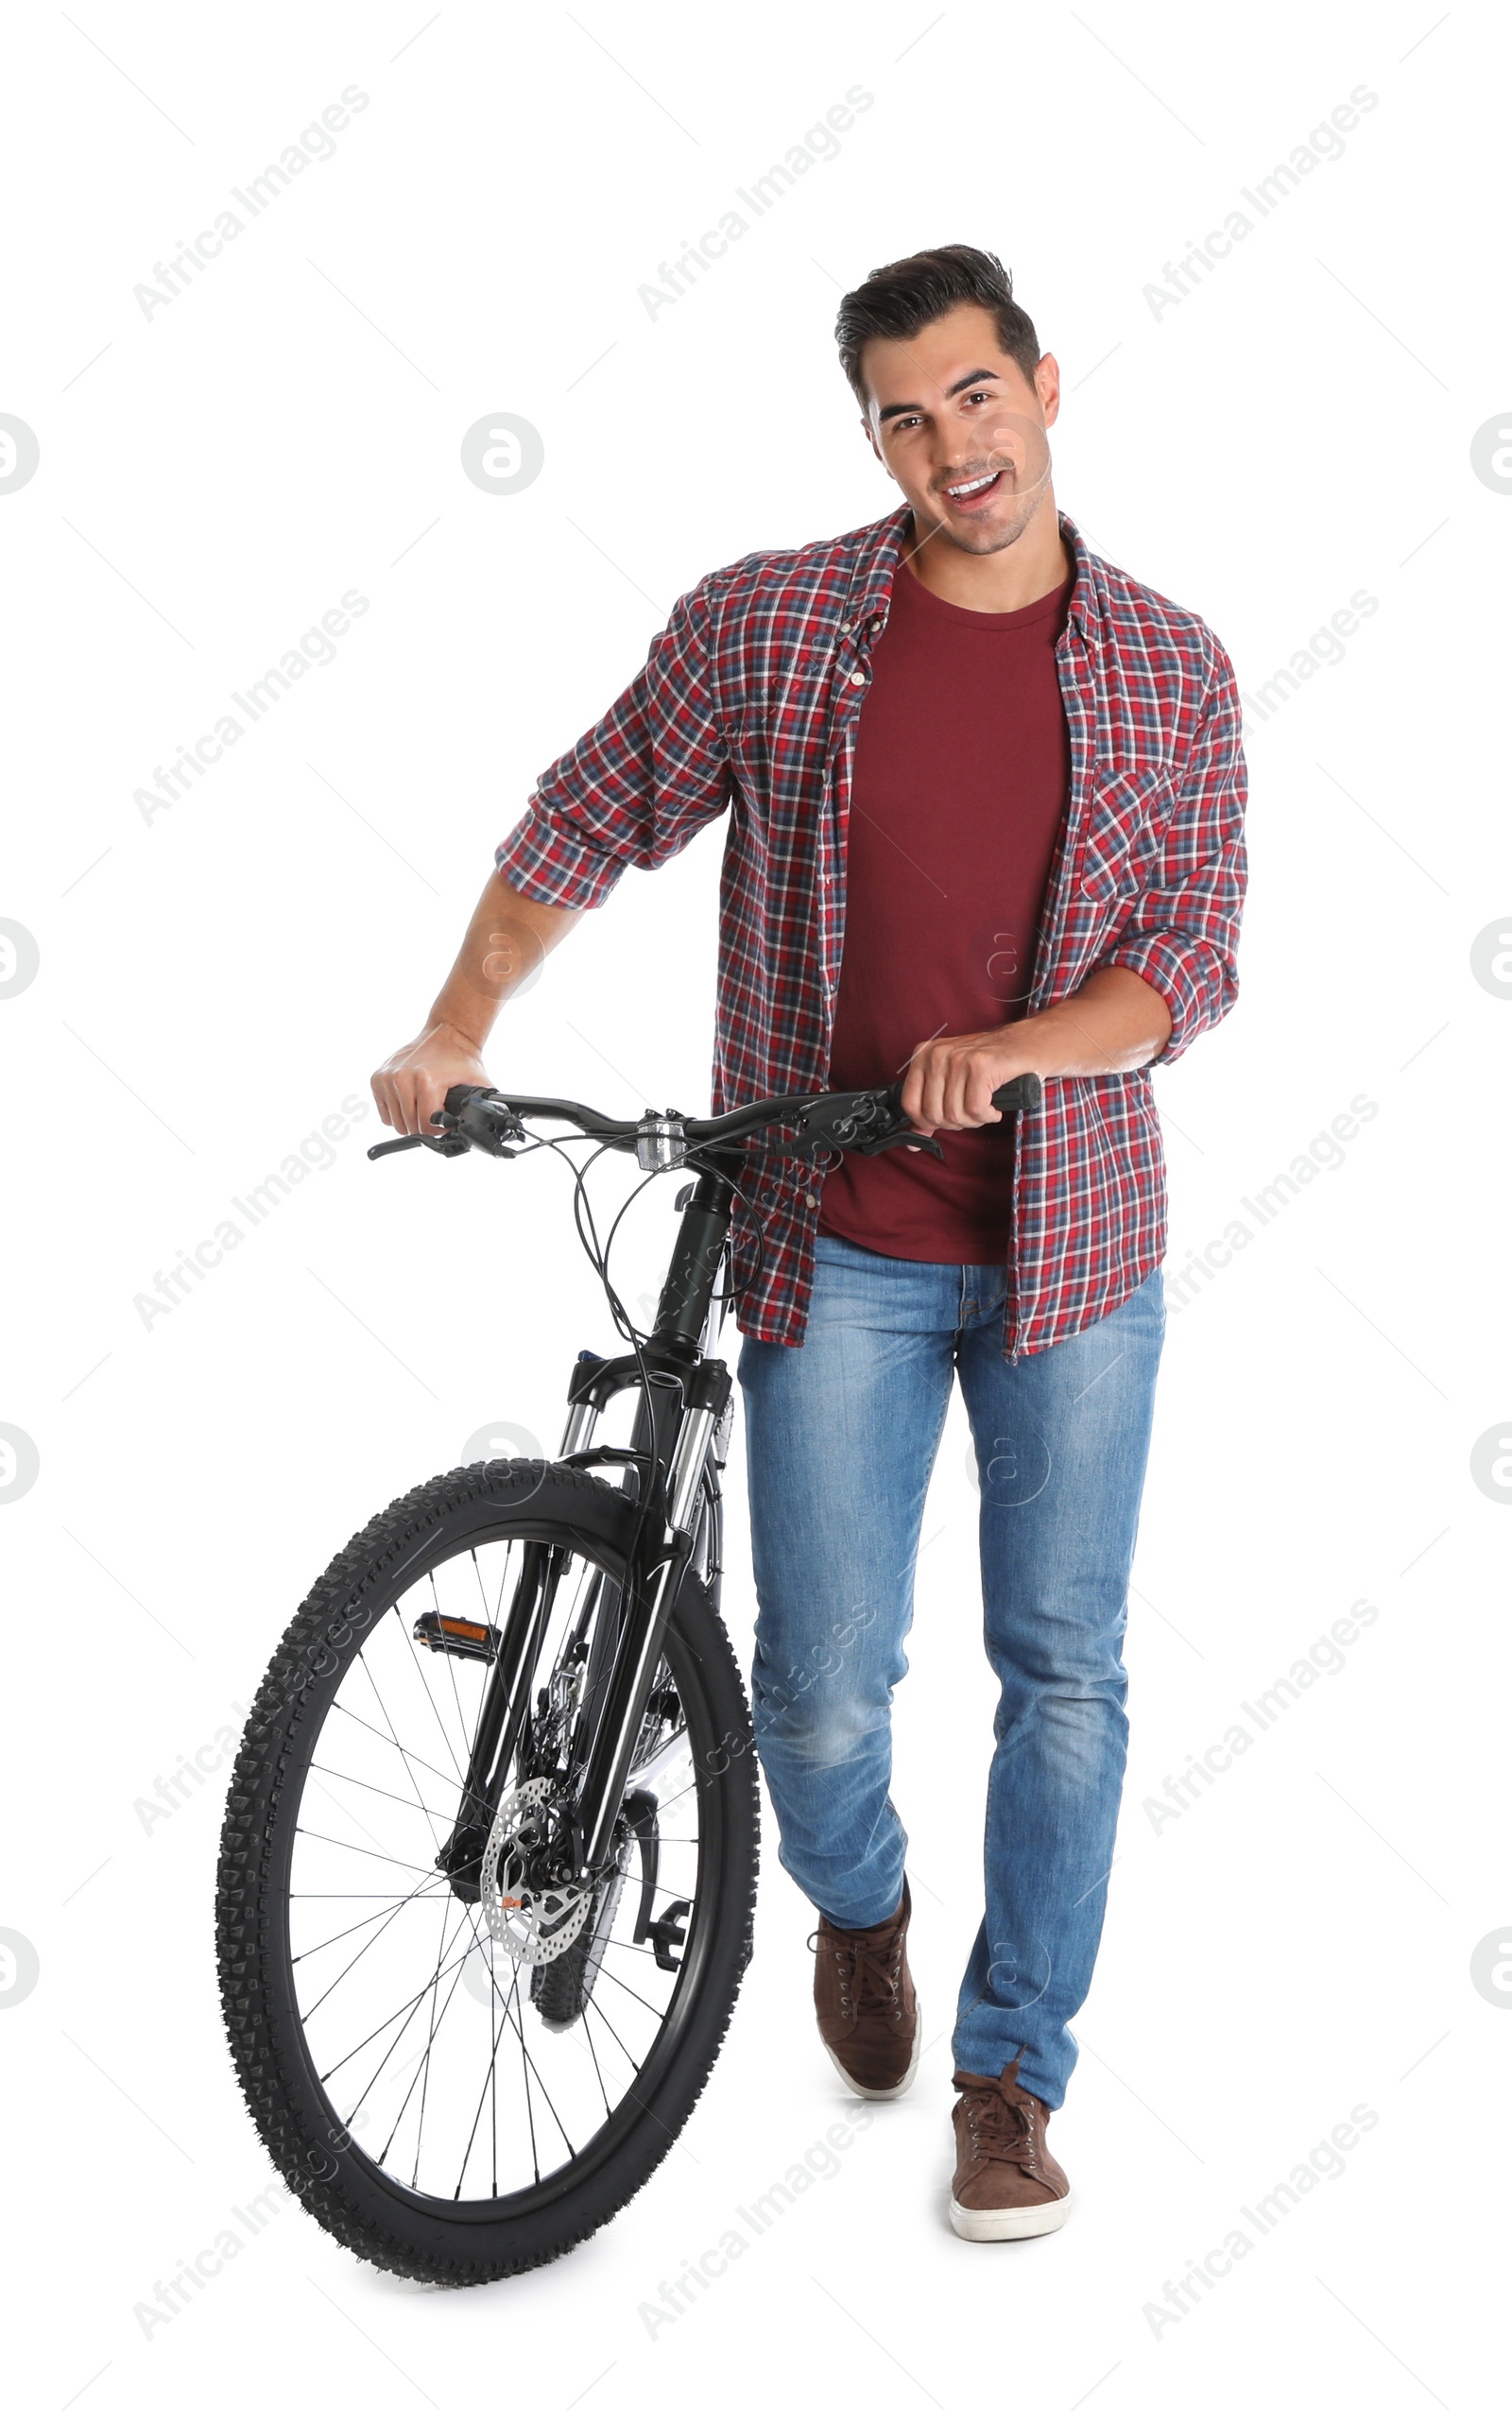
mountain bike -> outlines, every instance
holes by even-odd
[[[723,1472],[732,1417],[731,1373],[713,1351],[730,1302],[731,1212],[759,1131],[784,1131],[761,1158],[940,1147],[910,1126],[898,1088],[773,1097],[710,1120],[659,1112],[619,1121],[575,1102],[468,1086],[450,1090],[435,1135],[400,1136],[370,1148],[371,1160],[414,1148],[508,1158],[550,1147],[574,1168],[576,1222],[627,1351],[576,1357],[558,1457],[492,1459],[440,1474],[393,1503],[336,1556],[287,1627],[249,1715],[228,1795],[217,1872],[217,1952],[224,2018],[246,2104],[278,2171],[323,2227],[375,2265],[440,2285],[477,2284],[552,2261],[602,2226],[643,2187],[690,2116],[725,2036],[751,1949],[758,1847],[757,1771],[749,1711],[720,1609]],[[651,1329],[637,1330],[612,1287],[583,1183],[593,1160],[632,1151],[643,1173],[693,1173]],[[1004,1115],[1038,1106],[1040,1080],[1027,1074],[993,1095]],[[631,1417],[618,1446],[594,1435],[611,1405]],[[540,1134],[525,1122],[566,1126],[571,1139]],[[586,1141],[596,1149],[580,1166],[566,1145]]]

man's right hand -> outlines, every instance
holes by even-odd
[[[457,1084],[489,1085],[490,1081],[475,1043],[462,1032],[443,1023],[434,1023],[416,1040],[389,1056],[371,1078],[372,1091],[383,1123],[404,1134],[434,1134],[433,1116],[442,1109],[448,1089]]]

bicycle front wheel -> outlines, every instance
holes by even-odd
[[[249,2112],[281,2174],[324,2227],[369,2261],[414,2278],[458,2286],[500,2278],[560,2256],[612,2216],[644,2184],[689,2117],[725,2035],[750,1947],[757,1855],[756,1762],[746,1700],[730,1643],[702,1583],[690,1573],[670,1621],[606,1872],[579,1896],[533,1894],[524,1881],[552,1818],[572,1728],[607,1665],[635,1509],[625,1494],[581,1470],[520,1459],[465,1468],[430,1482],[387,1509],[333,1562],[284,1634],[249,1718],[229,1793],[218,1875],[217,1942],[225,2025]],[[468,1840],[464,1790],[501,1629],[523,1590],[539,1608],[525,1714],[497,1803]]]

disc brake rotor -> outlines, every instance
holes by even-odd
[[[507,1948],[516,1967],[540,1967],[558,1959],[576,1939],[590,1917],[593,1896],[592,1883],[563,1887],[534,1888],[525,1882],[529,1865],[547,1843],[550,1823],[549,1780],[533,1777],[512,1789],[505,1797],[494,1819],[481,1865],[480,1900],[491,1936]]]

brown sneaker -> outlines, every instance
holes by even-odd
[[[842,1930],[822,1919],[810,1943],[816,1950],[815,2000],[820,2036],[837,2071],[854,2093],[869,2100],[890,2100],[902,2095],[913,2082],[919,2059],[921,2019],[905,1954],[912,1899],[905,1880],[902,1903],[891,1918],[870,1929]]]
[[[1036,2236],[1058,2228],[1067,2217],[1071,2198],[1067,2175],[1048,2151],[1044,2140],[1050,2111],[1042,2100],[1018,2085],[1016,2056],[997,2080],[958,2071],[952,2083],[961,2091],[953,2114],[958,2153],[950,2206],[950,2221],[957,2234],[971,2241],[997,2241]]]

